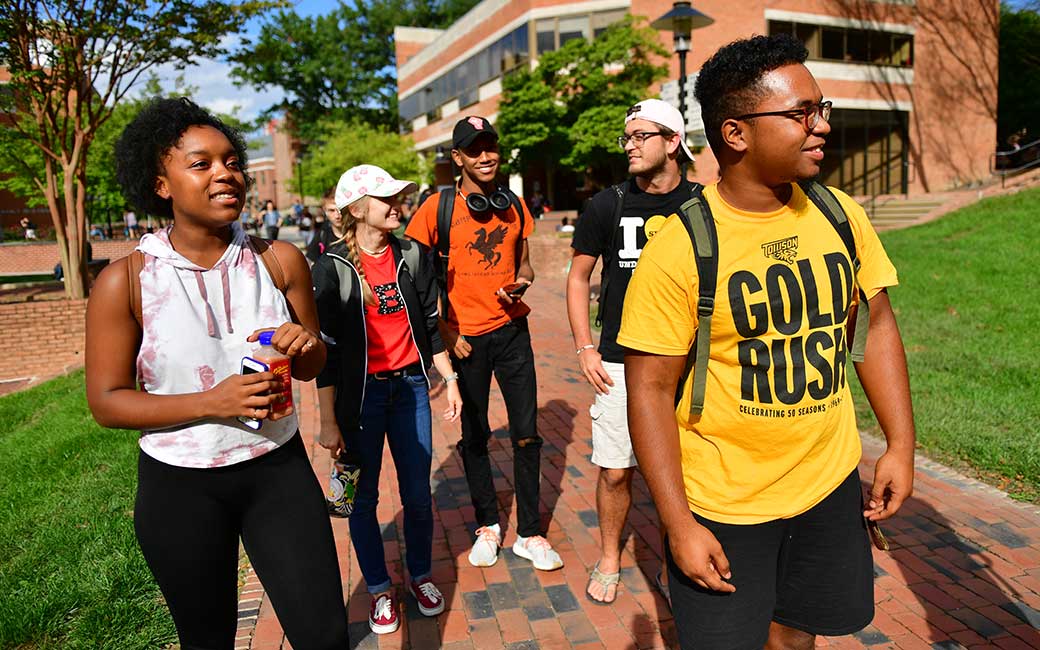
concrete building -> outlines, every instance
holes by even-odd
[[[996,147],[996,130],[999,0],[694,0],[693,7],[715,19],[715,24],[694,32],[688,60],[687,123],[691,145],[705,147],[698,106],[691,96],[697,69],[723,44],[755,34],[791,33],[804,42],[810,53],[808,65],[834,105],[823,180],[856,195],[936,192],[978,182],[988,176],[989,159]],[[653,20],[672,8],[668,0],[484,0],[446,30],[403,28],[395,29],[399,106],[403,132],[412,133],[418,152],[444,159],[454,122],[466,115],[480,114],[495,122],[501,93],[501,76],[520,66],[535,65],[540,54],[574,38],[590,38],[627,13]],[[674,55],[668,59],[671,81],[647,89],[647,93],[677,103],[678,61]],[[694,175],[701,182],[717,178],[717,164],[708,147],[698,152]],[[562,182],[550,200],[559,207],[577,207]],[[438,165],[437,183],[451,182],[448,165]],[[671,52],[671,33],[660,34],[661,43]]]

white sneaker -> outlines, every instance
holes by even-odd
[[[487,526],[476,529],[477,538],[468,556],[469,563],[476,567],[488,567],[494,565],[497,561],[499,548],[501,544],[501,530],[499,524]]]
[[[532,561],[534,568],[544,571],[550,571],[558,569],[564,565],[558,553],[554,551],[548,541],[542,536],[518,537],[512,548],[514,554],[522,558]]]

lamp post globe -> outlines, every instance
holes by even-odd
[[[691,31],[714,24],[714,19],[694,9],[689,1],[678,1],[673,3],[672,9],[662,16],[651,23],[651,27],[660,31],[672,31],[673,37],[674,51],[679,55],[679,72],[678,87],[679,109],[685,121],[686,115],[686,54],[690,51],[691,43]]]

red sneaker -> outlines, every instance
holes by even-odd
[[[388,634],[394,632],[398,629],[400,622],[397,604],[392,595],[388,593],[385,593],[373,598],[370,611],[369,624],[371,630],[376,634]]]
[[[445,608],[445,603],[443,595],[433,583],[431,579],[428,577],[418,582],[412,582],[409,586],[411,592],[416,599],[420,612],[427,617],[435,616],[443,612]]]

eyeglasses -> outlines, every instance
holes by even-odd
[[[630,134],[622,135],[617,138],[617,143],[623,150],[630,140],[634,142],[637,147],[641,147],[647,139],[653,136],[663,136],[667,134],[660,132],[648,132],[641,131]]]
[[[829,121],[832,108],[832,101],[823,101],[818,104],[814,104],[795,109],[776,111],[753,113],[746,114],[732,118],[738,120],[746,120],[757,117],[768,116],[784,116],[793,119],[800,119],[807,131],[812,132],[819,123],[821,118],[825,121]]]

